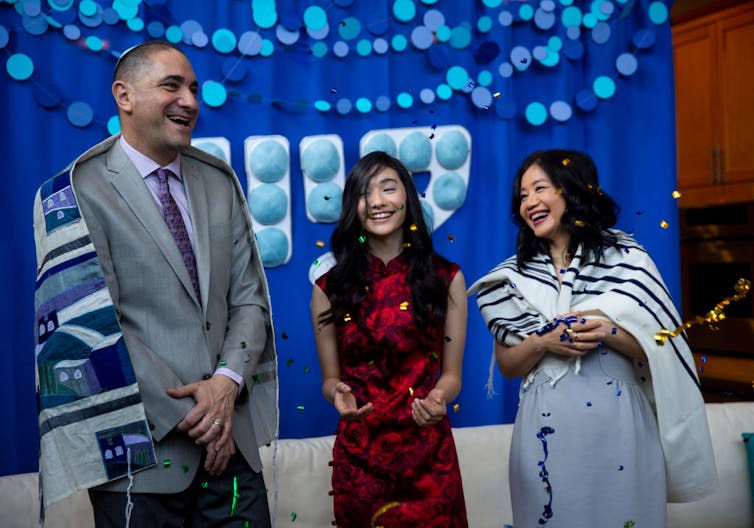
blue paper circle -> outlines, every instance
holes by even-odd
[[[395,0],[392,9],[393,16],[400,22],[405,23],[410,22],[416,14],[416,7],[413,0]]]
[[[381,112],[385,112],[389,110],[391,106],[391,99],[387,96],[383,95],[378,97],[375,102],[375,108]]]
[[[502,62],[498,68],[498,72],[502,78],[508,78],[512,76],[513,72],[513,66],[508,62]]]
[[[374,52],[381,55],[385,53],[389,50],[389,44],[385,39],[381,38],[374,39],[373,46]]]
[[[492,103],[492,95],[489,89],[483,86],[477,86],[473,88],[471,93],[471,97],[472,103],[478,108],[487,110]]]
[[[209,107],[220,107],[227,101],[227,91],[223,85],[215,81],[207,80],[202,85],[202,91],[201,93],[202,99]]]
[[[55,85],[42,86],[41,84],[35,84],[34,89],[34,97],[36,102],[42,107],[48,109],[53,109],[58,107],[62,103],[63,99],[60,89]]]
[[[427,136],[418,131],[410,133],[400,142],[399,153],[400,159],[410,171],[417,171],[424,170],[428,167],[432,157],[432,146],[430,141]]]
[[[289,165],[288,154],[284,146],[280,142],[273,139],[265,139],[257,144],[251,151],[249,155],[249,166],[253,175],[262,182],[269,183],[273,183],[280,180],[284,177],[288,170]]]
[[[405,50],[407,46],[408,42],[405,36],[400,34],[397,34],[392,38],[391,43],[393,49],[397,52],[401,52]]]
[[[362,39],[358,41],[356,49],[358,54],[363,57],[368,56],[372,51],[372,43],[366,39]]]
[[[588,90],[580,90],[576,95],[576,105],[581,109],[586,111],[590,111],[595,109],[598,103],[596,95],[592,91]]]
[[[540,8],[536,10],[534,17],[534,22],[537,28],[541,30],[548,30],[554,26],[556,19],[555,13],[546,11],[540,7]]]
[[[89,125],[93,119],[93,112],[91,107],[87,104],[83,102],[74,102],[67,108],[67,117],[70,123],[77,127],[83,128]]]
[[[452,88],[456,90],[461,90],[467,85],[469,80],[469,76],[467,72],[463,67],[459,66],[453,66],[446,72],[446,81],[448,85]]]
[[[632,38],[632,41],[637,48],[642,49],[646,49],[651,47],[654,45],[656,36],[652,29],[643,29],[636,32]]]
[[[107,130],[110,135],[114,135],[121,132],[121,130],[119,118],[116,114],[110,117],[107,123]]]
[[[513,21],[513,16],[509,11],[505,10],[504,10],[499,13],[498,17],[498,21],[502,26],[506,27],[511,25]]]
[[[616,88],[615,81],[614,83],[613,79],[607,76],[600,76],[593,82],[593,91],[599,98],[604,99],[609,99],[614,95]]]
[[[318,100],[313,103],[315,104],[314,105],[315,109],[321,112],[326,112],[330,110],[332,105],[328,102],[323,100]]]
[[[538,102],[534,102],[529,104],[526,108],[525,113],[526,118],[529,123],[535,126],[541,125],[546,121],[547,117],[547,110],[543,104]]]
[[[470,150],[469,144],[465,135],[458,130],[451,130],[441,136],[436,145],[435,154],[440,165],[449,170],[454,170],[462,166],[468,158]]]
[[[81,31],[77,26],[73,25],[66,25],[63,29],[63,33],[65,37],[69,40],[78,40],[81,35]]]
[[[515,68],[519,71],[525,71],[530,66],[532,59],[531,52],[526,47],[522,46],[515,46],[510,53],[510,61],[514,68]]]
[[[490,31],[492,27],[492,19],[488,16],[485,15],[480,17],[477,21],[477,30],[481,33],[486,33]]]
[[[458,49],[464,49],[470,45],[472,38],[471,32],[468,27],[462,25],[456,27],[452,29],[449,43],[453,48]]]
[[[339,114],[343,115],[347,115],[352,110],[353,106],[352,102],[347,98],[342,98],[337,101],[336,105],[336,109]]]
[[[664,3],[659,1],[655,1],[650,4],[648,10],[648,14],[650,19],[653,23],[658,25],[666,22],[668,18],[668,11],[667,7]]]
[[[325,182],[315,186],[310,193],[307,202],[307,207],[310,214],[313,217],[319,222],[327,223],[336,222],[340,216],[342,207],[342,189],[336,184],[332,182]]]
[[[284,232],[278,228],[274,227],[269,227],[259,230],[256,234],[257,243],[264,267],[275,267],[284,264],[288,254],[289,246],[289,242],[288,238]]]
[[[610,38],[611,34],[611,29],[609,25],[605,22],[600,22],[595,25],[591,32],[591,35],[594,42],[598,44],[603,44],[607,42]]]
[[[182,32],[179,27],[174,25],[167,28],[165,33],[165,37],[170,43],[176,44],[182,40]]]
[[[252,17],[256,25],[260,28],[265,29],[269,29],[273,27],[277,21],[278,17],[275,8],[275,3],[273,0],[272,2],[263,4],[262,6],[258,6],[252,9]]]
[[[283,25],[278,25],[276,29],[276,36],[279,42],[285,45],[293,45],[299,40],[300,36],[300,32],[297,30],[287,30]]]
[[[451,87],[446,84],[441,84],[437,86],[436,91],[438,97],[443,100],[447,100],[451,98],[453,91]]]
[[[431,30],[425,26],[418,26],[413,29],[411,36],[411,41],[414,46],[415,47],[420,50],[425,50],[432,46],[434,40],[434,36]]]
[[[333,46],[333,52],[337,57],[342,58],[347,56],[349,52],[349,47],[347,43],[343,41],[337,41]]]
[[[566,122],[571,118],[572,114],[572,109],[570,105],[563,101],[554,101],[550,106],[550,116],[557,121],[562,122]]]
[[[357,18],[353,17],[346,17],[339,22],[338,27],[338,31],[342,39],[347,40],[352,40],[356,38],[361,32],[362,28],[361,23]]]
[[[396,104],[401,108],[405,109],[410,108],[413,104],[413,98],[408,92],[402,92],[397,95],[396,100]]]
[[[492,83],[493,79],[493,75],[490,71],[486,70],[481,70],[477,76],[477,83],[482,86],[487,87]]]
[[[303,18],[306,27],[316,31],[323,29],[327,23],[327,15],[325,10],[322,7],[314,5],[316,6],[310,6],[305,10]]]
[[[22,17],[22,24],[27,33],[31,35],[38,36],[43,35],[49,27],[49,24],[45,15],[28,16],[26,15]]]
[[[327,139],[318,139],[309,144],[305,149],[301,156],[301,169],[309,178],[316,182],[323,182],[332,179],[337,173],[341,166],[339,151],[331,140]]]
[[[165,31],[164,25],[159,21],[151,21],[147,26],[147,34],[153,39],[159,39],[164,35]]]
[[[232,31],[224,28],[220,28],[213,33],[211,39],[213,47],[217,52],[225,54],[229,53],[235,49],[237,44],[236,38]]]
[[[423,22],[426,27],[431,31],[436,31],[437,29],[445,24],[445,18],[444,14],[440,11],[435,9],[430,9],[424,14],[423,18]]]
[[[243,55],[254,56],[260,52],[262,47],[262,37],[256,32],[249,31],[242,34],[238,42],[237,47],[238,51]]]
[[[355,104],[357,110],[362,113],[369,113],[372,109],[372,105],[371,101],[367,98],[358,98]]]
[[[193,144],[194,147],[214,156],[228,163],[230,163],[221,147],[212,141],[200,141]]]
[[[34,64],[30,57],[22,53],[16,53],[9,57],[6,63],[6,69],[9,75],[15,80],[22,81],[30,78],[34,71]]]
[[[619,73],[623,75],[628,76],[633,75],[636,71],[638,67],[638,62],[636,58],[633,54],[627,52],[618,56],[616,60],[616,68]]]
[[[425,88],[420,91],[419,97],[422,102],[426,104],[432,104],[435,100],[436,96],[434,91],[428,88]]]
[[[274,184],[269,183],[262,184],[254,188],[249,195],[249,206],[251,214],[254,220],[264,225],[270,225],[277,224],[285,218],[288,208],[288,198],[285,192],[278,186]]]
[[[464,181],[459,175],[454,172],[448,172],[441,175],[433,184],[432,191],[434,200],[437,206],[445,210],[454,210],[459,208],[465,201],[467,189]]]

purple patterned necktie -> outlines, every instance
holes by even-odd
[[[188,271],[191,282],[198,299],[201,299],[199,289],[195,257],[192,248],[188,233],[180,211],[174,199],[170,193],[168,183],[168,177],[175,176],[170,170],[161,168],[155,171],[159,183],[158,194],[165,221],[176,243]]]

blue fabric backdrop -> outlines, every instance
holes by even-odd
[[[604,187],[622,206],[619,226],[635,234],[652,254],[678,302],[679,298],[677,206],[671,195],[675,185],[675,144],[671,38],[666,4],[641,0],[574,2],[582,14],[575,30],[568,30],[571,2],[380,0],[358,1],[290,0],[274,2],[175,0],[130,1],[0,0],[0,45],[4,67],[0,75],[0,152],[7,195],[5,217],[8,222],[1,250],[0,329],[7,343],[0,357],[0,397],[2,404],[0,475],[37,469],[37,437],[33,345],[33,291],[36,264],[32,231],[32,200],[38,186],[85,149],[110,135],[108,124],[116,112],[110,93],[112,70],[121,51],[154,35],[176,40],[192,61],[200,81],[213,80],[223,85],[228,99],[218,107],[203,104],[195,137],[226,137],[231,144],[232,164],[244,183],[243,141],[250,135],[281,134],[291,144],[292,259],[285,265],[268,269],[279,349],[281,438],[331,434],[338,416],[321,396],[319,371],[309,317],[310,284],[307,275],[311,263],[326,250],[315,243],[328,240],[333,224],[314,224],[306,218],[298,145],[303,136],[335,133],[342,138],[347,169],[358,159],[359,138],[374,129],[462,125],[472,137],[471,173],[466,201],[433,235],[438,251],[460,264],[469,284],[513,251],[515,231],[508,215],[512,175],[520,161],[534,149],[559,147],[583,149],[594,156]],[[495,376],[496,396],[489,400],[484,390],[493,342],[472,302],[470,310],[462,392],[450,417],[455,427],[511,422],[516,413],[518,381]],[[257,53],[223,52],[223,27],[237,36],[253,31],[268,42]],[[427,104],[419,94],[455,80],[448,73],[453,66],[463,67],[471,82]],[[396,34],[407,37],[407,49],[360,55],[356,42],[381,38],[391,45]],[[381,95],[390,98],[390,110],[338,112],[338,100],[365,98],[374,103]],[[445,16],[431,43],[412,44],[412,31],[426,23],[429,12]],[[322,6],[330,32],[307,34],[304,15],[316,15],[310,6]],[[300,32],[297,42],[284,45],[275,34],[278,24]],[[557,100],[568,105],[572,112],[557,119],[546,111]],[[226,79],[222,68],[235,65],[247,71],[241,80]],[[470,90],[485,87],[475,95],[495,94],[489,104],[477,105]],[[404,109],[397,103],[400,92],[412,95],[413,103]],[[516,45],[536,51],[525,60],[515,56]],[[334,51],[339,40],[348,44],[350,52],[339,58]],[[537,124],[536,102],[543,103],[545,122]],[[327,112],[314,108],[317,99],[334,105]],[[630,67],[620,72],[615,63],[623,54]],[[349,33],[356,19],[362,24],[357,37]],[[630,57],[637,59],[636,72],[631,72]]]

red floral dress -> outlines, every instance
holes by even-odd
[[[333,452],[333,474],[332,479],[336,525],[341,528],[382,526],[386,528],[401,527],[462,528],[468,526],[459,465],[448,416],[435,425],[419,427],[410,415],[412,398],[425,398],[434,387],[441,368],[444,339],[444,324],[435,324],[427,328],[418,328],[414,323],[411,292],[407,282],[408,265],[405,256],[401,255],[384,265],[380,259],[369,256],[369,292],[362,305],[362,313],[366,315],[365,332],[353,321],[337,325],[337,341],[342,380],[351,387],[359,405],[372,402],[375,409],[362,420],[340,420]],[[459,267],[436,255],[433,262],[437,271],[448,288]],[[327,273],[316,282],[326,293]]]

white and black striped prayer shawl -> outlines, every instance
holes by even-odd
[[[654,335],[662,329],[675,329],[682,323],[667,289],[654,263],[645,250],[630,235],[614,229],[619,248],[606,249],[599,263],[591,262],[581,267],[582,251],[579,247],[568,269],[564,271],[560,289],[549,256],[539,254],[519,272],[515,256],[503,262],[468,288],[469,295],[476,293],[480,312],[496,340],[509,346],[520,343],[524,338],[559,316],[578,311],[585,316],[606,317],[628,332],[639,342],[648,358],[651,376],[642,386],[655,409],[665,458],[668,502],[688,502],[700,499],[712,493],[717,488],[717,479],[706,414],[692,355],[684,335],[667,340],[662,347],[655,342]],[[575,362],[548,353],[545,364],[559,363],[566,369]]]

